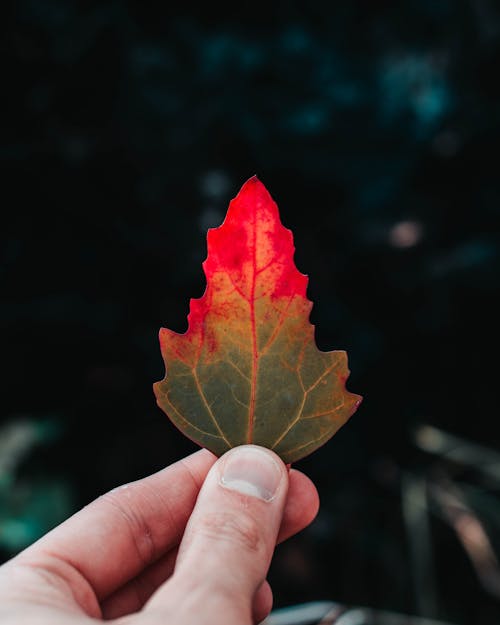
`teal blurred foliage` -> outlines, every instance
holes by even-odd
[[[29,545],[65,519],[72,512],[74,505],[70,490],[63,475],[52,476],[45,474],[37,475],[30,471],[26,474],[23,470],[23,464],[37,445],[48,445],[57,436],[59,427],[56,421],[49,419],[35,421],[23,415],[11,418],[0,430],[0,549],[12,555]]]
[[[229,201],[246,179],[256,172],[280,204],[283,223],[294,231],[297,267],[311,276],[309,289],[318,344],[323,349],[346,348],[351,359],[350,389],[365,395],[364,405],[333,441],[299,465],[317,482],[323,503],[319,518],[307,532],[279,548],[270,576],[278,605],[321,599],[438,617],[459,624],[489,625],[500,621],[499,599],[481,576],[451,519],[457,510],[480,523],[495,554],[500,547],[498,482],[484,481],[482,469],[422,448],[414,433],[424,426],[495,452],[499,447],[496,347],[499,308],[497,296],[499,268],[500,6],[493,0],[357,0],[333,3],[238,3],[229,8],[100,0],[21,0],[1,4],[3,103],[0,157],[3,176],[0,273],[3,373],[0,423],[15,423],[11,415],[26,414],[34,424],[55,413],[62,427],[59,440],[33,448],[2,495],[2,524],[29,516],[32,537],[56,520],[43,517],[54,504],[32,503],[47,487],[63,509],[81,506],[109,488],[149,473],[193,450],[155,406],[150,384],[164,375],[156,337],[160,325],[185,331],[189,299],[204,292],[205,229],[220,224]],[[13,503],[20,478],[27,487],[24,504]],[[23,543],[5,544],[1,547],[4,558]]]

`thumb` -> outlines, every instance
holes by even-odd
[[[264,581],[270,564],[282,518],[288,487],[288,471],[278,456],[271,451],[258,446],[246,445],[229,451],[213,465],[200,492],[194,509],[186,528],[180,547],[174,575],[153,597],[148,605],[150,609],[171,608],[174,601],[177,614],[183,611],[187,622],[191,622],[220,623],[221,614],[224,614],[224,622],[251,623],[252,603],[255,594]]]

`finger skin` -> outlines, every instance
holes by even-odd
[[[170,577],[173,571],[177,554],[177,548],[168,552],[144,570],[136,577],[120,588],[102,603],[102,610],[105,618],[116,618],[140,610],[153,593]],[[317,490],[309,478],[299,471],[291,469],[289,473],[289,489],[277,542],[282,542],[305,528],[312,522],[318,512],[319,502]],[[264,596],[259,590],[254,600],[254,610],[259,616],[260,620],[265,619],[266,611],[272,603],[272,595],[269,603],[269,596]]]
[[[273,603],[273,595],[271,587],[266,579],[258,589],[253,599],[252,608],[253,623],[257,624],[261,623],[268,616],[271,611]]]
[[[265,580],[280,528],[288,491],[288,470],[278,456],[269,450],[252,446],[245,446],[228,451],[210,470],[202,487],[182,540],[174,573],[171,579],[159,589],[145,607],[145,612],[160,613],[167,619],[175,614],[187,622],[196,617],[199,623],[210,625],[220,622],[220,615],[222,610],[226,622],[252,623],[252,603],[257,590]],[[273,495],[265,500],[256,496],[221,486],[221,476],[236,454],[248,464],[247,454],[257,454],[250,469],[260,473],[262,466],[273,467],[274,484],[272,491]],[[199,605],[206,606],[200,618]]]
[[[98,601],[108,596],[137,575],[146,567],[165,553],[178,545],[204,479],[216,459],[208,450],[201,450],[151,476],[116,489],[100,497],[17,556],[12,562],[41,568],[45,566],[68,581],[73,591],[80,593],[79,584],[93,591]],[[85,601],[82,607],[87,613],[95,613],[95,608]]]

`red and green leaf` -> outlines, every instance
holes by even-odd
[[[293,462],[312,452],[332,437],[356,410],[362,398],[345,390],[345,381],[349,376],[345,351],[322,352],[317,349],[309,316],[312,304],[306,297],[307,277],[297,270],[293,261],[294,250],[292,233],[281,225],[277,206],[262,183],[255,176],[245,183],[236,198],[231,201],[223,226],[208,231],[208,255],[203,265],[208,287],[200,299],[191,299],[187,333],[179,334],[167,329],[160,330],[160,344],[166,367],[166,377],[154,385],[157,402],[179,429],[191,439],[218,455],[239,444],[254,443],[273,449],[286,462]]]

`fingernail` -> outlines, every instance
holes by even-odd
[[[282,476],[282,472],[279,466],[269,453],[255,446],[241,446],[229,452],[224,461],[220,482],[223,487],[270,502],[276,495]]]

